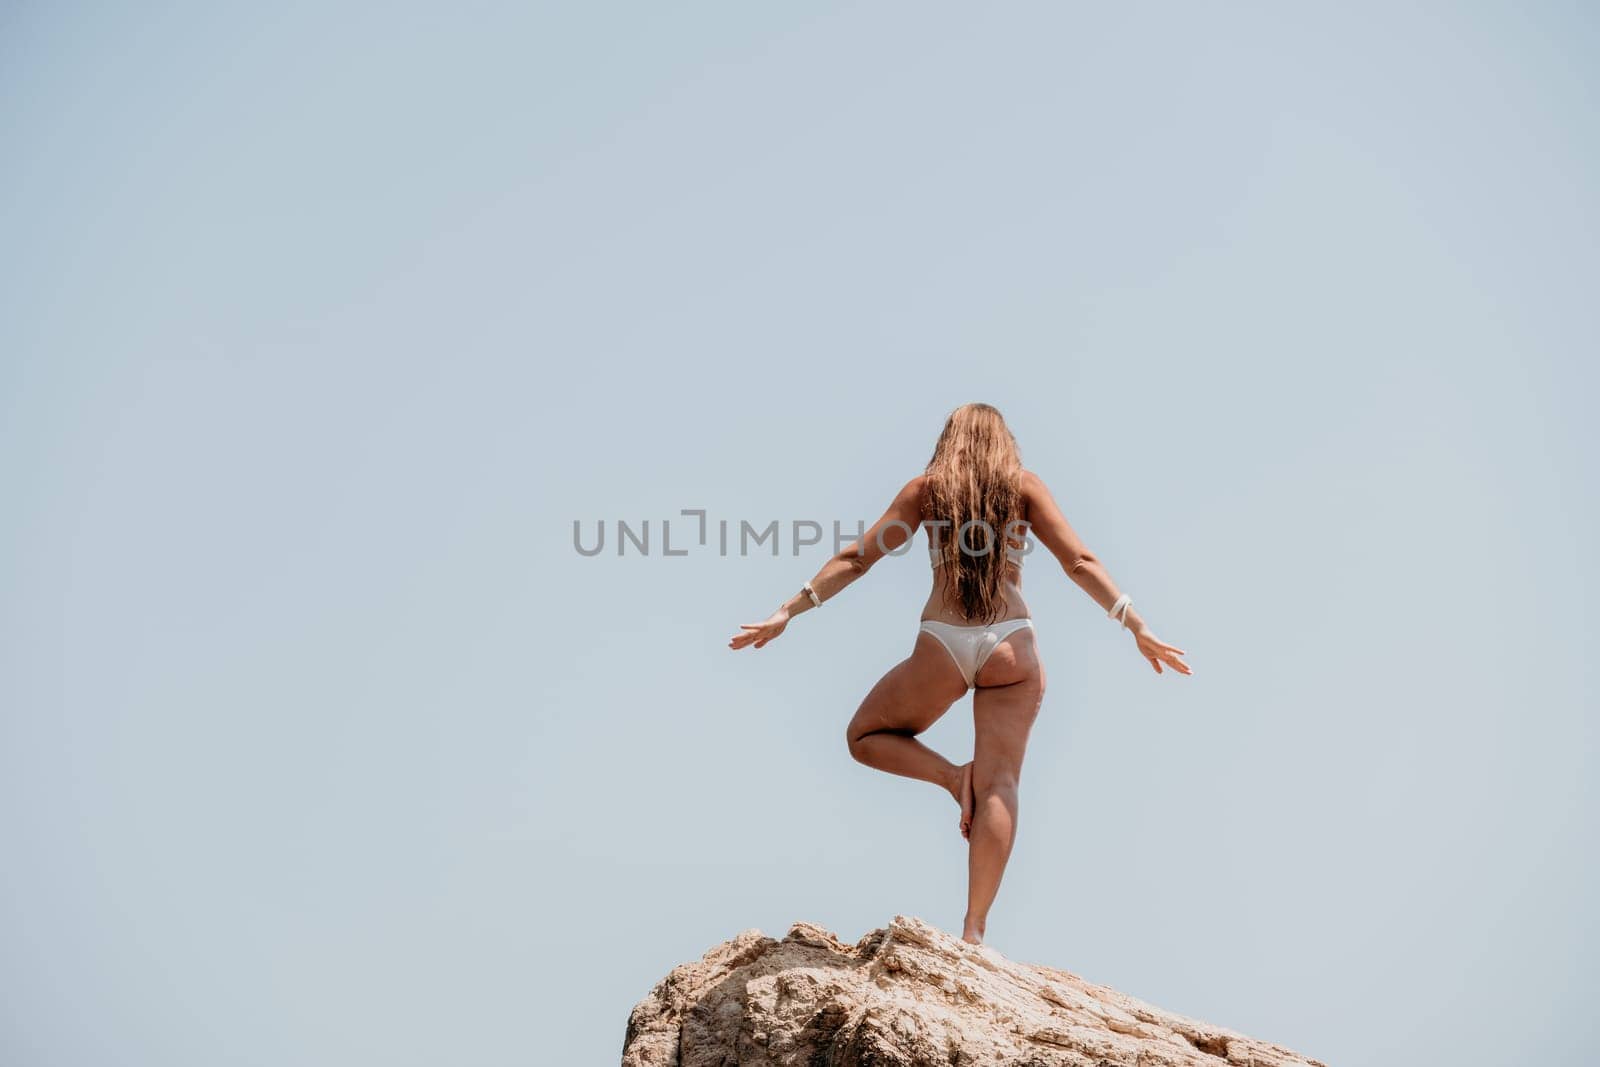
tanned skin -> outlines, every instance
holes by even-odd
[[[872,768],[934,784],[948,792],[961,807],[960,830],[969,843],[969,886],[962,938],[980,944],[1016,836],[1019,779],[1027,741],[1046,687],[1032,628],[1022,628],[1000,642],[976,676],[974,692],[975,749],[971,760],[958,766],[917,739],[969,690],[959,669],[938,640],[920,630],[910,656],[889,670],[867,695],[847,727],[846,738],[852,757]],[[889,552],[900,549],[925,520],[926,474],[908,481],[876,523],[861,538],[828,559],[809,584],[824,603],[867,572]],[[1121,595],[1110,575],[1070,525],[1040,477],[1024,469],[1020,483],[1026,524],[1066,573],[1102,610],[1109,611]],[[1181,649],[1161,641],[1131,606],[1123,618],[1139,653],[1158,675],[1168,669],[1183,675],[1193,674]],[[802,589],[761,623],[743,624],[729,643],[730,649],[761,648],[782,634],[791,619],[815,606]],[[944,568],[933,570],[933,585],[920,617],[970,626]],[[1030,616],[1021,592],[1020,567],[1007,567],[1005,619]]]

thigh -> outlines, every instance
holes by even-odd
[[[919,632],[912,654],[885,674],[867,695],[852,719],[848,731],[851,738],[883,730],[915,734],[924,731],[940,718],[968,690],[965,681],[949,654],[937,640],[925,632]]]
[[[976,690],[974,700],[974,784],[980,790],[997,783],[1016,783],[1019,778],[1028,737],[1041,705],[1044,687],[1043,673],[1037,669],[1023,678],[1009,684],[981,687]]]

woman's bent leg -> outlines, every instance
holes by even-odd
[[[948,653],[929,635],[920,633],[912,655],[890,670],[870,691],[847,727],[846,735],[851,755],[864,764],[886,772],[930,782],[948,790],[960,803],[960,768],[915,738],[939,719],[968,688]]]

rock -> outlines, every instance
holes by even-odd
[[[751,929],[711,949],[699,961],[676,967],[632,1011],[626,1029],[622,1067],[788,1067],[969,1067],[980,1064],[1030,1067],[1324,1067],[1287,1049],[1164,1011],[1064,971],[1008,961],[990,947],[970,945],[914,917],[896,916],[886,928],[872,931],[851,946],[815,924],[796,923],[781,941]]]

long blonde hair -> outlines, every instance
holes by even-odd
[[[1021,457],[1015,440],[998,409],[988,404],[971,402],[956,409],[947,419],[927,468],[926,518],[950,524],[936,528],[945,579],[952,579],[965,616],[976,621],[991,623],[1005,608],[1006,536],[1013,522],[1022,520]],[[968,523],[984,524],[968,529]]]

